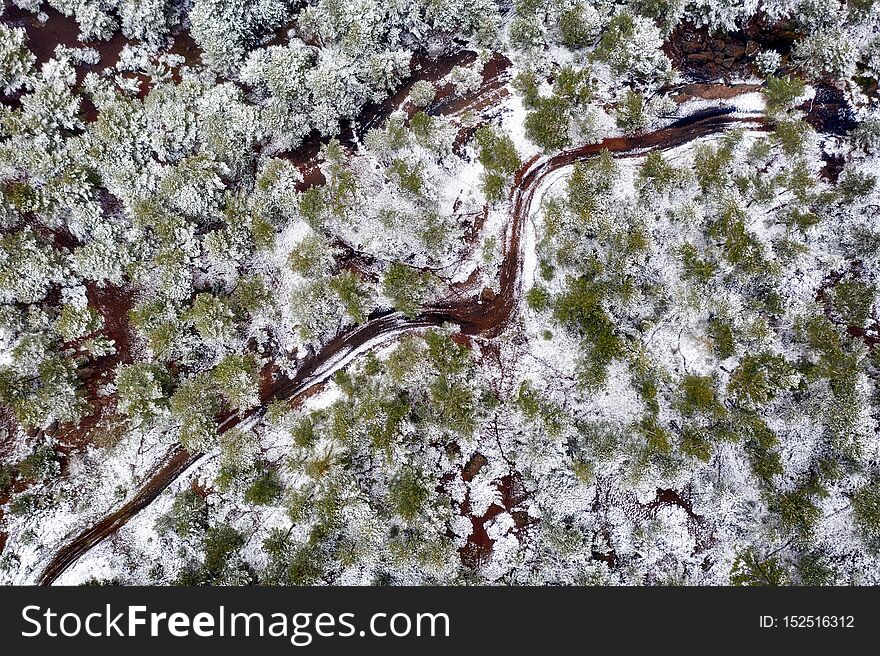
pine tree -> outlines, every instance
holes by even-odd
[[[563,44],[570,48],[583,48],[592,44],[598,36],[601,28],[601,18],[597,10],[592,4],[579,0],[559,14],[559,29]]]
[[[27,79],[32,70],[36,58],[28,49],[26,45],[26,34],[24,29],[19,27],[10,27],[5,24],[0,24],[0,88],[5,94],[9,95],[28,84]]]
[[[171,384],[170,377],[164,367],[157,363],[135,363],[128,365],[120,365],[117,371],[115,383],[117,392],[117,407],[138,425],[150,426],[168,412],[168,392]]]
[[[187,380],[179,386],[170,399],[170,408],[173,416],[180,424],[179,442],[191,453],[210,448],[216,443],[217,433],[216,416],[221,407],[220,398],[207,376],[202,375]]]
[[[488,126],[484,126],[477,131],[475,136],[479,149],[478,159],[485,169],[483,180],[484,192],[490,201],[502,200],[510,183],[510,176],[520,167],[520,159],[515,146],[511,138]]]
[[[433,101],[435,97],[435,90],[433,84],[425,80],[418,80],[413,85],[410,91],[410,100],[417,108],[424,108],[430,105]]]
[[[213,369],[210,374],[210,379],[226,400],[227,404],[232,408],[242,410],[252,407],[259,402],[259,370],[258,365],[254,357],[250,355],[231,354],[224,357]]]
[[[192,323],[200,337],[210,343],[222,343],[231,337],[234,325],[232,311],[225,300],[209,293],[199,293],[187,315],[188,320]]]
[[[565,98],[555,95],[548,98],[536,98],[534,102],[534,109],[527,116],[525,120],[525,128],[528,138],[547,152],[560,150],[571,144],[571,138],[569,133],[570,123],[570,102]]]
[[[329,286],[338,296],[348,316],[358,324],[366,322],[367,293],[363,287],[357,275],[351,271],[346,270],[333,277],[329,282]]]
[[[880,536],[880,482],[875,478],[856,491],[852,498],[853,517],[860,532],[868,541],[876,541]]]
[[[399,263],[393,263],[383,278],[383,287],[385,295],[390,299],[395,308],[410,317],[416,316],[427,294],[431,280],[430,274]]]
[[[395,512],[407,521],[414,521],[422,511],[429,497],[429,494],[422,476],[417,467],[405,467],[391,483],[389,487],[389,500]]]

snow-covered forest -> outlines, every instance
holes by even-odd
[[[0,18],[0,583],[251,585],[347,584],[880,585],[880,295],[880,0],[5,0]]]

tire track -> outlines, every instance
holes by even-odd
[[[217,431],[222,432],[236,426],[253,425],[264,415],[271,401],[280,400],[296,403],[359,355],[402,334],[449,323],[457,325],[461,333],[474,336],[493,337],[501,333],[514,316],[520,302],[523,268],[522,235],[535,193],[546,176],[562,168],[590,158],[607,149],[617,157],[638,157],[655,150],[666,150],[721,131],[737,123],[755,123],[759,129],[768,129],[764,119],[736,117],[732,107],[720,107],[697,112],[656,131],[636,136],[611,138],[565,151],[551,157],[535,158],[524,164],[514,176],[510,216],[505,228],[499,283],[500,293],[491,300],[484,300],[477,294],[470,298],[439,303],[426,307],[420,315],[410,319],[393,309],[374,313],[366,323],[343,332],[303,360],[294,377],[277,380],[262,397],[260,405],[242,414],[222,417]],[[112,535],[153,501],[176,479],[203,457],[204,453],[190,453],[178,445],[169,450],[160,469],[122,506],[76,536],[53,556],[37,580],[40,585],[50,585],[88,551]]]

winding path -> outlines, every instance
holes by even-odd
[[[639,157],[653,150],[665,150],[723,130],[735,123],[750,122],[766,127],[762,118],[746,118],[733,116],[734,108],[713,108],[682,118],[659,130],[637,136],[611,138],[565,151],[551,157],[535,158],[523,165],[515,175],[511,199],[510,216],[505,228],[498,294],[492,300],[484,300],[477,294],[470,298],[446,301],[426,307],[420,315],[411,319],[393,310],[374,313],[367,322],[339,334],[318,351],[305,358],[294,377],[278,379],[262,396],[261,404],[241,415],[226,416],[219,424],[220,433],[234,426],[252,425],[262,417],[271,402],[277,400],[296,402],[362,353],[404,333],[449,323],[457,325],[463,335],[497,336],[515,315],[521,296],[523,265],[522,235],[535,192],[548,174],[607,150],[619,157]],[[204,453],[190,453],[178,445],[168,452],[161,467],[125,504],[73,538],[54,555],[38,579],[40,585],[50,585],[89,550],[110,536],[159,496],[169,485],[202,457]]]

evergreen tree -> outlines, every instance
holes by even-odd
[[[383,287],[385,295],[389,298],[396,309],[411,317],[417,314],[427,294],[431,281],[431,277],[429,273],[398,263],[393,263],[383,278]]]

